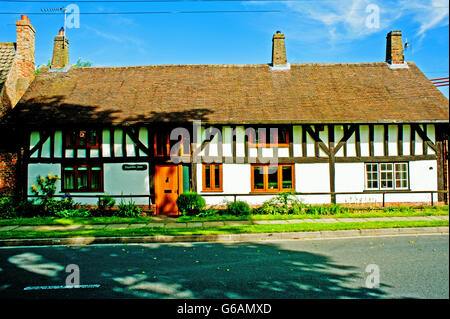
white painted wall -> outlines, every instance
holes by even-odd
[[[123,156],[122,145],[123,137],[123,131],[120,129],[115,129],[114,132],[114,155],[118,157]]]
[[[435,125],[431,124],[429,125],[427,125],[427,135],[430,140],[434,143],[435,143]],[[432,150],[429,146],[427,149],[428,154],[435,154],[434,150]]]
[[[110,131],[105,129],[105,130],[102,131],[102,156],[105,157],[110,157],[111,155],[110,136]]]
[[[403,125],[403,155],[410,155],[410,142],[411,138],[410,137],[411,133],[411,129],[410,125]]]
[[[398,154],[398,147],[397,143],[398,139],[398,126],[396,125],[388,125],[388,151],[390,156],[397,156]]]
[[[344,134],[344,129],[343,125],[336,125],[335,124],[334,129],[335,145],[337,145],[342,138]],[[341,157],[344,156],[344,151],[343,146],[336,154],[335,156],[337,157]]]
[[[296,163],[295,166],[295,190],[298,192],[330,192],[329,177],[329,163]],[[304,203],[330,203],[330,195],[315,195],[313,196],[298,196]]]
[[[367,156],[369,156],[369,126],[367,125],[361,125],[360,128],[360,141],[361,155],[362,157]]]
[[[422,191],[437,190],[437,161],[433,160],[426,160],[422,161],[413,161],[409,163],[410,179],[410,187],[412,191]],[[410,201],[424,201],[426,202],[431,201],[431,194],[409,194]],[[433,196],[435,203],[437,200],[437,194],[434,194]]]
[[[55,134],[54,145],[54,154],[55,158],[60,158],[62,157],[62,153],[63,137],[62,131],[56,131]]]
[[[383,156],[384,154],[384,126],[382,125],[374,125],[374,144],[373,142],[374,148],[374,156]]]
[[[32,131],[30,135],[30,150],[39,142],[40,138],[40,133],[37,131]],[[37,151],[32,154],[31,155],[32,158],[36,158],[38,154],[38,152]]]
[[[149,177],[148,164],[146,170],[138,171],[131,170],[127,171],[122,170],[122,164],[141,164],[143,163],[104,163],[104,194],[118,195],[122,194],[127,195],[132,194],[139,195],[150,194],[149,183]],[[136,204],[147,205],[148,203],[148,198],[133,198],[133,200]],[[116,199],[116,203],[120,203],[120,199]],[[128,202],[130,198],[123,199]]]
[[[28,183],[27,185],[28,195],[33,195],[30,189],[32,185],[36,185],[36,179],[38,175],[45,178],[49,174],[53,175],[51,176],[57,175],[61,177],[61,164],[47,164],[37,163],[35,164],[28,164],[28,177],[27,179]],[[56,184],[57,194],[61,191],[61,182],[59,179]]]
[[[324,143],[327,147],[329,146],[328,137],[328,126],[324,126],[324,130],[319,132],[319,137]],[[319,156],[322,157],[327,157],[326,153],[319,147]]]
[[[146,147],[148,148],[148,132],[147,128],[143,127],[139,129],[138,136],[139,141]],[[142,156],[146,156],[146,154],[141,150],[139,150],[139,155]]]
[[[294,157],[301,157],[302,155],[302,127],[300,126],[293,126],[293,140],[292,138],[293,144],[293,149]]]
[[[76,202],[95,205],[97,202],[97,198],[76,198],[77,194],[84,195],[104,195],[102,194],[119,195],[123,194],[126,195],[132,194],[137,195],[143,195],[150,194],[149,187],[149,179],[148,164],[146,170],[140,171],[122,171],[122,164],[143,164],[141,163],[104,163],[104,193],[84,193],[70,192]],[[31,195],[30,187],[36,183],[36,177],[39,175],[43,177],[47,176],[48,174],[61,176],[61,164],[28,164],[28,194]],[[144,205],[148,205],[148,198],[124,198],[125,203],[131,199],[137,204]],[[57,190],[56,194],[62,195],[61,188],[61,182],[60,179],[57,183]],[[116,198],[116,203],[120,203],[120,198]]]
[[[365,163],[335,163],[335,192],[363,192],[365,187]],[[372,194],[361,194],[350,195],[344,194],[346,195],[336,195],[336,203],[351,203],[355,204],[360,203],[378,203],[382,202],[382,195]]]

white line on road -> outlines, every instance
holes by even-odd
[[[32,286],[26,287],[22,290],[40,290],[59,289],[69,289],[88,288],[99,288],[100,286],[100,284],[89,284],[87,285],[69,285],[49,286]]]

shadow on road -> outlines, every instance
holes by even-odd
[[[0,251],[0,297],[5,298],[192,298],[338,298],[379,298],[384,296],[383,285],[378,288],[369,289],[364,286],[366,273],[361,269],[353,266],[337,264],[325,255],[307,252],[282,249],[275,243],[233,243],[227,244],[209,243],[184,244],[119,245],[60,247],[46,247],[7,249]],[[89,285],[100,284],[99,288],[48,289],[48,286],[64,285],[68,274],[64,271],[68,264],[77,264],[80,270],[80,284]],[[40,289],[23,289],[42,285]]]

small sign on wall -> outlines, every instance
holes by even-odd
[[[142,171],[147,169],[147,165],[145,164],[123,164],[122,166],[122,170],[126,171],[133,170]]]

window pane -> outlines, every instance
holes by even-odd
[[[97,144],[97,131],[93,130],[92,130],[90,131],[89,132],[89,138],[88,142],[89,146],[96,146]]]
[[[276,167],[268,167],[268,189],[273,190],[278,189],[278,176],[277,171],[278,171]]]
[[[78,170],[78,189],[81,190],[86,190],[88,185],[88,172],[87,167],[79,167]]]
[[[210,179],[211,175],[210,170],[210,166],[208,165],[206,165],[204,166],[205,170],[205,189],[210,189],[211,187],[211,183]]]
[[[286,128],[279,128],[278,131],[278,143],[281,144],[287,144],[288,142],[288,129]]]
[[[68,132],[66,138],[66,143],[67,143],[66,147],[69,148],[73,148],[75,147],[76,139],[76,132]]]
[[[366,164],[366,175],[367,183],[366,187],[369,189],[378,189],[378,165],[376,164]]]
[[[259,190],[263,190],[264,188],[264,167],[259,167],[255,166],[254,168],[253,166],[254,179],[254,183],[253,188]]]
[[[396,163],[395,166],[395,187],[398,188],[407,188],[408,186],[408,182],[407,171],[408,171],[406,163]]]
[[[101,188],[101,168],[99,167],[93,167],[91,171],[91,189],[94,190],[100,190]]]
[[[83,131],[83,130],[79,132],[79,146],[86,146],[87,135],[87,131]]]
[[[63,184],[63,188],[68,190],[73,189],[75,188],[74,181],[75,181],[74,172],[73,168],[65,168],[64,171],[64,177]]]
[[[382,189],[389,188],[393,188],[393,164],[391,163],[383,163],[381,164],[380,165],[380,181],[381,187]]]
[[[218,165],[214,165],[214,186],[216,189],[220,189],[221,188],[220,181],[221,180],[220,175],[220,166]]]
[[[292,173],[292,166],[283,166],[282,169],[282,188],[285,189],[291,189],[293,188]]]

